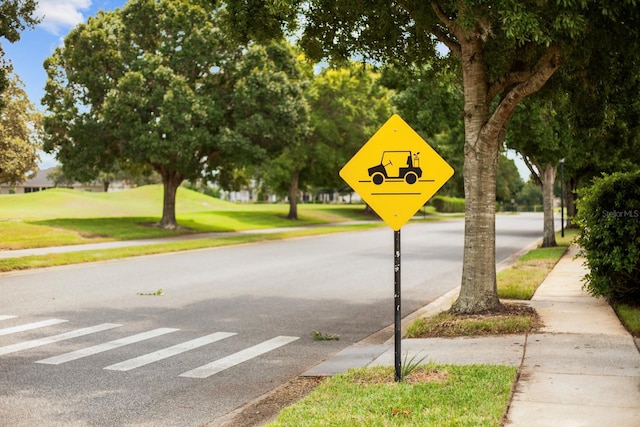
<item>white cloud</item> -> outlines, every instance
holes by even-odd
[[[80,23],[86,21],[81,11],[87,10],[91,5],[91,0],[40,0],[35,15],[43,18],[39,26],[49,32],[56,35],[60,35],[62,30],[67,30],[75,26]]]

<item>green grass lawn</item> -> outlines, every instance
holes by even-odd
[[[183,188],[179,188],[176,201],[176,217],[181,228],[172,232],[152,226],[160,220],[162,209],[162,186],[152,185],[115,193],[95,193],[61,189],[54,189],[35,193],[0,196],[0,250],[8,250],[109,241],[162,237],[190,233],[234,231],[345,222],[351,220],[372,219],[363,214],[364,205],[323,205],[299,204],[299,221],[287,220],[288,204],[240,204],[223,201]]]
[[[616,313],[625,327],[632,335],[636,337],[640,337],[640,306],[633,306],[626,304],[622,304],[614,307]]]
[[[47,219],[72,218],[136,217],[160,217],[162,208],[163,196],[161,185],[150,185],[119,192],[103,193],[85,192],[67,189],[53,189],[34,193],[6,195],[0,196],[0,219],[38,220]],[[186,214],[197,212],[229,210],[242,210],[239,205],[214,198],[180,187],[178,191],[176,202],[176,212]]]
[[[465,426],[473,427],[500,425],[508,404],[518,368],[507,366],[473,365],[461,366],[428,364],[419,366],[402,382],[393,382],[393,367],[382,367],[353,369],[325,380],[307,396],[281,412],[276,421],[267,425],[271,427],[338,426]]]

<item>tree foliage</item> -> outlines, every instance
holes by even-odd
[[[175,229],[175,196],[177,188],[183,180],[200,177],[230,159],[239,159],[251,154],[246,142],[229,131],[231,118],[229,108],[232,92],[232,81],[240,47],[228,39],[217,23],[222,10],[211,11],[198,2],[183,0],[132,0],[121,9],[111,12],[101,12],[70,32],[63,47],[59,47],[45,62],[48,78],[43,101],[50,111],[44,122],[48,136],[44,149],[55,153],[65,168],[65,175],[80,180],[95,178],[99,172],[111,172],[116,162],[120,169],[148,164],[162,177],[164,186],[163,215],[159,225]]]
[[[333,193],[344,185],[338,174],[339,170],[357,151],[388,117],[390,113],[389,92],[379,84],[379,76],[372,68],[353,63],[337,68],[325,68],[315,75],[308,73],[309,82],[305,92],[305,98],[309,106],[310,118],[309,124],[310,132],[300,143],[287,148],[276,158],[264,165],[264,184],[277,194],[289,196],[290,202],[298,190],[309,191],[314,187]]]
[[[462,82],[457,74],[455,64],[449,64],[435,68],[430,63],[423,66],[415,65],[407,67],[392,66],[383,68],[382,84],[394,91],[391,101],[398,114],[440,154],[455,171],[461,171],[464,163],[464,125],[462,114],[464,104]],[[437,193],[457,197],[464,197],[464,185],[462,173],[456,173]]]
[[[232,97],[235,132],[248,141],[255,152],[254,157],[261,164],[260,168],[274,174],[284,166],[283,159],[288,159],[292,163],[286,165],[290,209],[288,219],[297,219],[297,205],[300,165],[304,165],[305,147],[310,130],[309,106],[305,94],[311,72],[300,60],[298,54],[288,42],[281,40],[264,45],[253,44],[248,48],[239,64]]]
[[[516,165],[514,161],[503,154],[499,156],[499,162],[496,180],[496,201],[502,206],[510,206],[515,200],[518,193],[522,188],[524,184]]]
[[[543,222],[543,236],[542,247],[549,247],[556,246],[554,215],[554,185],[560,160],[569,154],[571,150],[579,149],[575,145],[570,118],[570,108],[571,102],[567,93],[560,88],[553,90],[545,90],[531,96],[517,107],[507,137],[507,145],[520,153],[528,167],[534,180],[542,188],[544,217]]]
[[[534,170],[529,169],[535,179],[541,179],[541,171],[547,163],[557,166],[560,159],[566,155],[573,145],[573,135],[569,107],[572,103],[567,93],[560,90],[555,90],[534,95],[521,103],[516,109],[506,139],[508,147],[518,151]]]
[[[524,205],[526,209],[534,209],[536,205],[541,205],[543,201],[542,192],[538,183],[531,180],[526,181],[516,196],[516,201],[518,205]]]
[[[13,183],[22,182],[28,174],[36,172],[37,168],[39,141],[39,137],[42,131],[41,126],[41,117],[29,100],[18,77],[12,74],[8,78],[6,89],[0,96],[0,101],[5,107],[0,112],[0,183]]]
[[[391,115],[392,108],[390,101],[391,92],[381,84],[381,75],[371,67],[351,62],[339,67],[325,68],[313,78],[308,95],[311,111],[312,132],[309,145],[310,149],[305,170],[306,180],[316,186],[326,189],[341,189],[345,185],[337,173],[348,161]]]
[[[570,76],[562,74],[561,88],[569,94],[571,101],[562,113],[569,118],[569,124],[574,143],[566,150],[564,167],[566,182],[569,216],[575,216],[575,202],[578,188],[590,185],[592,179],[604,173],[635,170],[640,162],[640,86],[640,68],[632,61],[628,61],[637,51],[637,45],[632,41],[627,41],[606,52],[598,62],[601,66],[588,68],[588,72]]]

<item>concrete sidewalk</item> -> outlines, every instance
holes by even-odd
[[[559,262],[538,289],[530,304],[538,311],[544,326],[537,334],[468,338],[402,339],[402,354],[445,364],[494,364],[519,366],[520,374],[507,415],[506,426],[595,426],[640,427],[640,352],[632,336],[626,331],[609,305],[582,290],[582,278],[586,272],[580,259],[575,259],[577,249],[572,247]],[[393,340],[380,345],[355,344],[307,372],[308,376],[327,376],[356,367],[394,364]],[[431,307],[432,313],[449,307],[456,295],[448,294]]]

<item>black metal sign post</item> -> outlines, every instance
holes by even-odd
[[[395,308],[394,327],[394,337],[395,375],[395,382],[402,382],[401,363],[401,249],[400,230],[398,230],[394,232],[394,304]]]

